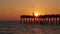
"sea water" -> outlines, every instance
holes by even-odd
[[[20,22],[18,21],[0,21],[0,34],[60,34],[60,26],[58,25],[53,26],[55,25],[43,25],[35,24],[37,25],[32,24],[28,25],[30,24],[20,24]]]

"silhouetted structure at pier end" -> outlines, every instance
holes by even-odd
[[[55,25],[59,25],[60,23],[60,14],[54,14],[52,15],[40,15],[36,17],[36,16],[25,15],[21,15],[20,18],[21,18],[20,23],[21,24],[46,24]]]

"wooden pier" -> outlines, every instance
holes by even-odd
[[[51,15],[40,15],[36,17],[36,16],[24,15],[20,16],[20,24],[48,24],[52,25],[50,24],[55,25],[59,25],[60,23],[60,14],[55,14]]]

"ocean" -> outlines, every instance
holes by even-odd
[[[0,34],[60,34],[60,26],[58,25],[44,25],[34,24],[36,25],[32,24],[20,24],[20,22],[18,21],[0,21]]]

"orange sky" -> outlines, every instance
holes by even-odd
[[[31,15],[33,10],[33,5],[34,7],[34,11],[35,11],[42,15],[43,14],[60,14],[60,0],[0,0],[0,20],[19,20],[19,16],[24,14],[25,15]]]

